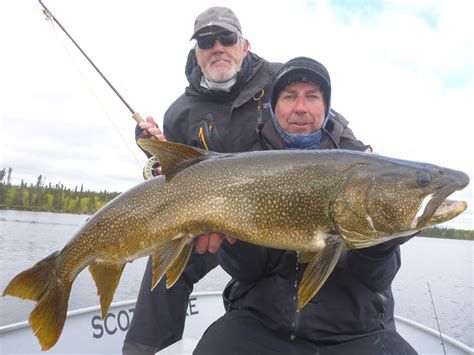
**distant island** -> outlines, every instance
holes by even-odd
[[[83,185],[72,189],[65,187],[61,182],[54,185],[50,182],[46,185],[44,176],[39,175],[35,184],[28,184],[22,180],[19,186],[11,183],[12,167],[7,170],[4,169],[0,170],[0,209],[8,209],[62,213],[85,214],[93,214],[111,200],[120,194],[120,192],[109,192],[105,190],[98,192],[88,190],[84,190]]]
[[[109,192],[105,190],[98,192],[83,189],[83,184],[79,189],[77,186],[73,189],[67,188],[60,183],[53,185],[51,183],[45,184],[45,176],[39,175],[35,184],[28,184],[22,180],[19,186],[11,183],[12,168],[0,170],[0,209],[8,209],[28,211],[37,211],[59,213],[86,214],[93,214],[107,203],[120,194],[120,192]],[[466,240],[474,240],[474,230],[467,230],[439,227],[435,227],[421,231],[419,236],[433,238],[457,239]]]
[[[421,231],[419,236],[423,237],[434,238],[454,239],[463,240],[470,240],[474,241],[474,230],[469,230],[457,229],[441,227],[432,227],[434,228],[429,228]]]

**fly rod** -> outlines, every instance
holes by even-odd
[[[134,120],[139,123],[144,121],[140,114],[132,109],[132,108],[125,100],[105,76],[94,63],[78,44],[71,36],[47,7],[43,4],[42,0],[39,0],[40,5],[44,8],[43,12],[46,16],[54,21],[68,37],[78,49],[94,68],[105,81],[114,92],[130,111]]]

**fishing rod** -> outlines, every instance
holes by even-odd
[[[132,109],[132,108],[125,100],[122,96],[95,64],[78,44],[67,31],[41,0],[38,1],[43,8],[43,12],[46,17],[55,22],[73,43],[94,68],[98,73],[105,81],[123,103],[129,110],[132,114],[133,119],[138,123],[144,122],[144,120],[139,113]],[[161,175],[161,165],[159,161],[156,157],[152,156],[148,160],[143,169],[143,177],[147,180],[159,175]]]
[[[127,108],[129,109],[132,114],[133,119],[138,123],[145,121],[138,112],[134,111],[130,105],[126,101],[111,83],[99,69],[89,57],[67,31],[41,0],[39,0],[40,5],[44,8],[43,12],[47,17],[55,22],[73,43],[99,74],[105,81]]]

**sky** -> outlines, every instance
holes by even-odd
[[[187,83],[183,72],[187,54],[194,44],[190,41],[195,17],[210,6],[228,6],[236,13],[242,25],[243,36],[250,41],[252,51],[268,60],[283,62],[297,56],[308,56],[322,62],[330,72],[332,84],[332,107],[345,116],[357,137],[380,154],[403,159],[427,162],[461,170],[473,177],[472,129],[474,117],[473,63],[474,31],[469,0],[332,0],[263,0],[252,2],[237,0],[206,1],[106,0],[43,0],[44,3],[131,106],[143,116],[151,115],[160,123],[167,108],[183,91]],[[147,159],[134,142],[134,123],[130,112],[55,24],[45,18],[37,0],[1,0],[0,43],[2,50],[0,57],[0,103],[1,113],[0,136],[0,169],[12,167],[12,182],[35,183],[40,174],[53,184],[60,182],[71,189],[77,186],[92,190],[124,191],[142,181],[142,168]],[[474,229],[473,215],[474,199],[472,185],[453,196],[469,201],[472,206],[458,219],[470,229]]]

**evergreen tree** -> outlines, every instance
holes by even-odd
[[[5,200],[7,192],[7,186],[2,183],[0,183],[0,206],[5,204]]]
[[[7,185],[10,185],[11,183],[12,168],[10,167],[9,166],[7,177]]]
[[[43,184],[42,177],[43,179],[42,175],[39,175],[37,179],[36,186],[37,190],[38,189],[42,187],[42,182]]]

